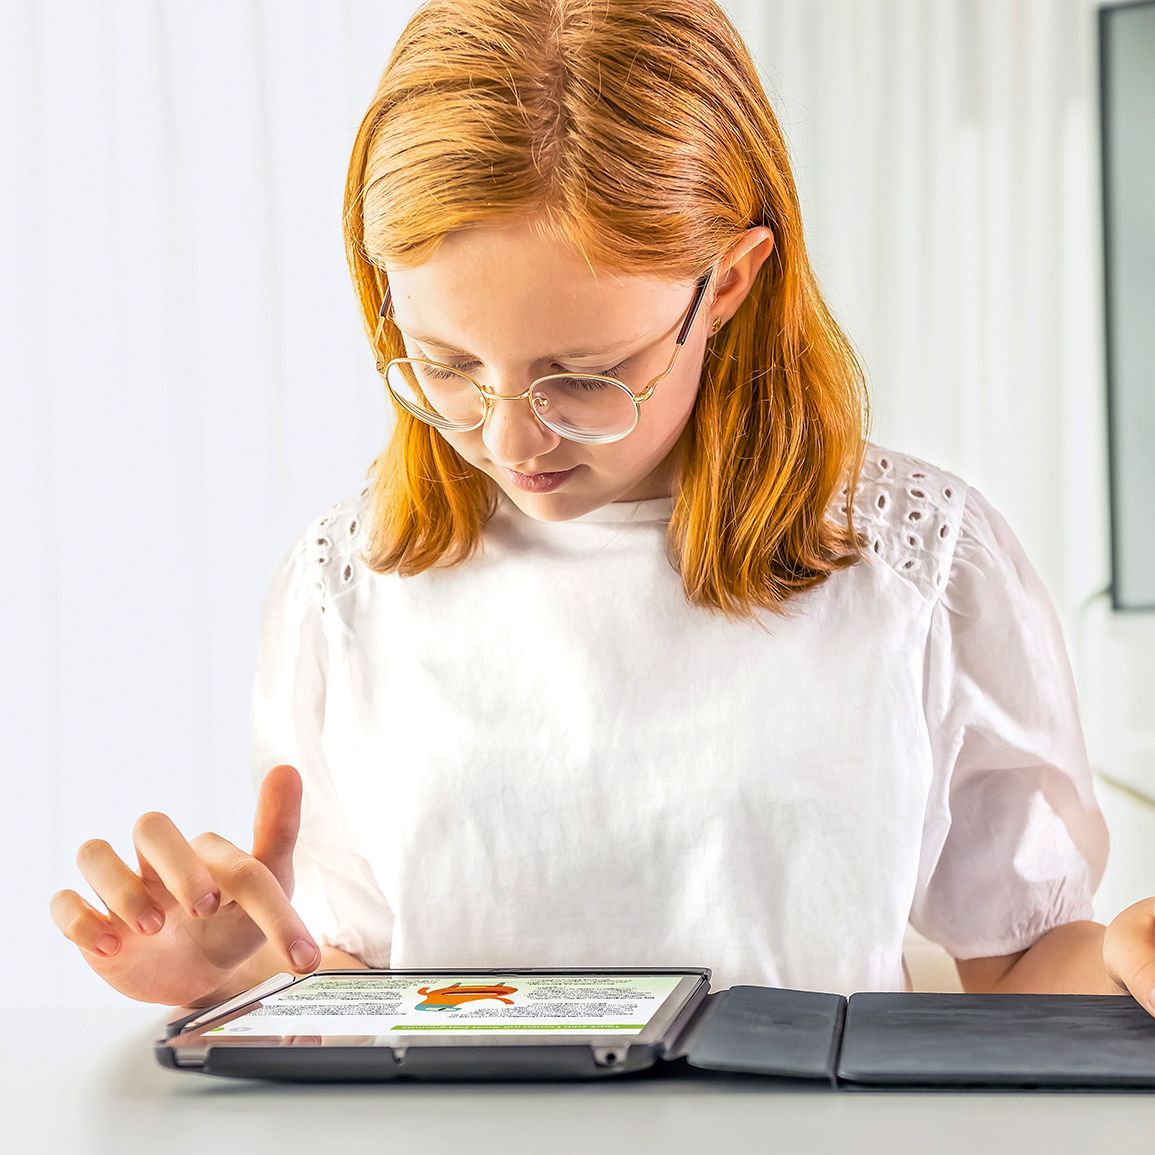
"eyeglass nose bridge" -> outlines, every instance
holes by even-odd
[[[499,394],[489,389],[475,378],[473,382],[480,392],[487,401],[518,401],[530,397],[537,383],[536,379],[522,393],[514,395],[507,395]]]
[[[537,410],[536,399],[531,396],[538,381],[534,381],[521,393],[514,395],[505,395],[496,393],[472,377],[471,381],[482,397],[484,406],[484,411],[473,429],[485,429],[497,401],[520,401],[528,398],[531,408],[531,412],[536,424],[552,433],[558,434],[556,430],[551,429],[541,418]]]

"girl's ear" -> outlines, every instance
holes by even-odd
[[[767,226],[757,226],[747,230],[735,243],[722,261],[710,309],[711,325],[715,322],[724,323],[735,314],[752,287],[755,278],[762,265],[772,252],[775,241],[774,233]]]

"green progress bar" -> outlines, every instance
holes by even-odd
[[[646,1024],[517,1024],[503,1025],[463,1024],[454,1026],[440,1025],[395,1025],[391,1029],[397,1031],[423,1031],[428,1030],[437,1031],[496,1030],[500,1031],[519,1030],[583,1030],[592,1029],[604,1031],[621,1030],[641,1030]]]

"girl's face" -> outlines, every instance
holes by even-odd
[[[667,367],[676,347],[675,340],[694,296],[695,283],[594,272],[579,256],[538,239],[525,224],[480,227],[449,234],[434,257],[416,268],[387,268],[393,299],[393,317],[404,338],[406,353],[462,369],[495,393],[522,394],[536,377],[558,372],[612,372],[637,393]],[[528,400],[494,403],[483,427],[464,433],[437,431],[465,460],[492,478],[524,513],[541,521],[565,521],[610,503],[671,495],[675,478],[678,440],[690,416],[697,393],[711,321],[715,285],[712,280],[672,370],[641,407],[638,425],[627,437],[609,444],[583,444],[565,439],[539,423]],[[534,493],[516,487],[506,470],[526,474],[570,470],[574,471],[553,491]]]

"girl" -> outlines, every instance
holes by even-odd
[[[1007,524],[972,485],[933,464],[870,443],[863,373],[811,272],[785,141],[747,49],[719,7],[706,0],[428,0],[402,33],[356,136],[346,187],[345,234],[354,287],[397,423],[363,490],[318,515],[281,559],[264,602],[253,707],[253,771],[260,785],[251,854],[210,832],[188,841],[164,813],[145,814],[134,827],[138,871],[98,839],[83,845],[77,863],[109,913],[64,889],[51,900],[56,923],[107,982],[134,999],[206,1006],[287,967],[711,966],[714,988],[749,983],[842,992],[910,989],[901,946],[907,922],[954,955],[966,990],[1132,992],[1148,1006],[1155,965],[1150,900],[1103,926],[1090,920],[1109,837],[1094,795],[1061,628],[1044,588]]]

